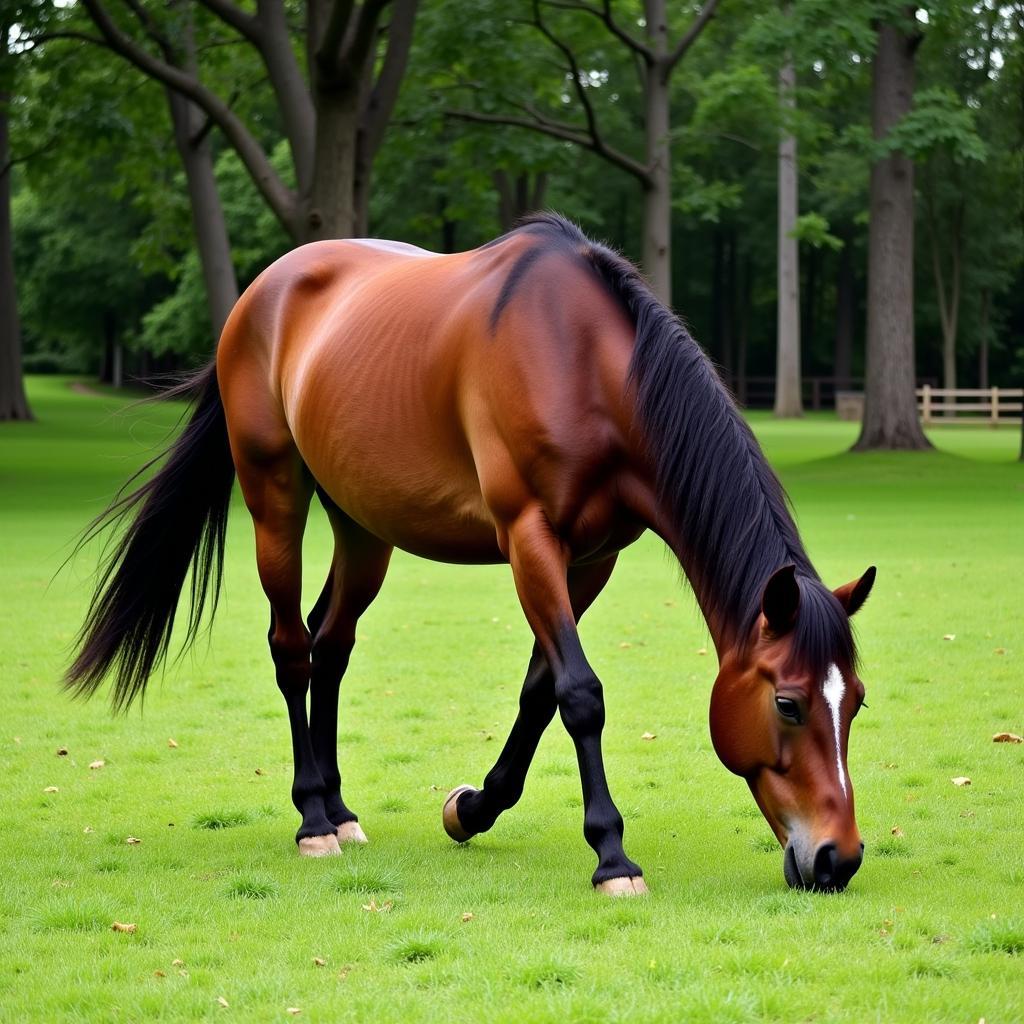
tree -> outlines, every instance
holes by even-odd
[[[365,0],[357,5],[351,0],[309,0],[305,5],[305,74],[295,54],[284,0],[258,0],[253,15],[228,0],[198,0],[258,53],[271,85],[282,130],[289,143],[295,186],[291,187],[280,177],[261,141],[225,99],[204,82],[198,70],[181,66],[153,52],[147,26],[156,19],[139,1],[129,4],[148,41],[141,41],[117,22],[101,0],[82,0],[85,7],[109,47],[139,69],[195,104],[234,148],[263,197],[293,242],[365,233],[371,170],[404,75],[418,0]],[[380,18],[387,7],[392,8],[384,54],[377,69],[377,41],[384,32]]]
[[[870,184],[867,356],[864,418],[855,450],[892,449],[922,450],[932,448],[919,423],[915,387],[913,278],[914,274],[914,166],[905,152],[886,148],[887,135],[912,110],[915,52],[922,38],[916,27],[914,6],[905,6],[897,20],[879,23],[872,72],[872,133],[882,151],[872,164]]]
[[[532,0],[532,24],[560,56],[566,80],[570,83],[585,123],[567,121],[541,109],[531,100],[511,101],[522,114],[494,113],[464,109],[452,110],[453,115],[469,121],[520,127],[554,137],[588,149],[613,166],[632,176],[644,191],[642,265],[654,292],[666,303],[671,303],[671,223],[672,215],[670,86],[674,71],[715,13],[719,0],[708,0],[684,33],[671,33],[666,0],[644,0],[644,40],[638,39],[613,16],[610,0],[602,0],[599,5],[580,0]],[[584,13],[599,20],[639,66],[643,110],[644,156],[640,160],[610,143],[601,129],[591,94],[593,87],[576,50],[550,26],[547,15],[551,9]]]
[[[797,141],[792,128],[783,121],[783,128],[778,145],[778,297],[776,363],[776,383],[774,412],[777,417],[792,418],[802,416],[801,379],[799,266],[798,243],[795,234],[799,213],[798,190]],[[784,114],[795,107],[796,72],[791,59],[789,54],[778,75],[780,105]]]

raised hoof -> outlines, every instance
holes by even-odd
[[[604,894],[619,897],[626,897],[642,895],[646,895],[649,891],[642,877],[620,877],[608,879],[595,885],[595,890]]]
[[[312,857],[320,857],[340,854],[340,848],[337,835],[333,833],[327,835],[304,837],[298,840],[298,851],[301,856]]]
[[[336,835],[339,843],[352,843],[365,844],[369,841],[357,821],[348,821],[337,826]]]
[[[454,840],[459,843],[464,843],[472,837],[472,833],[467,832],[463,827],[458,817],[457,810],[457,802],[460,794],[477,792],[474,788],[468,785],[461,785],[451,790],[446,799],[443,809],[443,822],[446,833]]]

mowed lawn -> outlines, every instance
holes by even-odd
[[[997,731],[1024,733],[1024,475],[1017,432],[959,427],[934,431],[938,454],[844,455],[855,429],[826,415],[791,424],[756,415],[753,424],[788,487],[807,546],[824,579],[835,586],[878,564],[878,585],[857,622],[869,705],[854,725],[849,760],[867,859],[846,894],[825,896],[787,890],[780,852],[743,783],[721,768],[708,741],[707,703],[716,668],[704,624],[662,545],[647,537],[624,554],[612,582],[583,624],[584,643],[605,685],[607,774],[626,821],[626,850],[644,866],[651,896],[617,902],[591,892],[592,852],[581,837],[581,793],[571,744],[557,721],[544,739],[521,802],[488,833],[459,848],[444,835],[439,815],[445,792],[459,782],[481,783],[513,720],[530,641],[506,567],[448,567],[397,555],[381,596],[364,619],[342,699],[341,746],[345,793],[372,842],[333,859],[303,861],[295,854],[289,728],[264,642],[269,615],[255,573],[251,527],[240,501],[232,514],[222,607],[207,641],[151,684],[144,711],[112,720],[103,701],[70,703],[58,683],[87,600],[95,548],[53,578],[75,535],[168,430],[182,407],[151,405],[122,412],[124,399],[75,394],[63,378],[30,381],[37,424],[0,426],[0,1013],[2,1021],[663,1021],[940,1021],[995,1024],[1024,1020],[1024,746],[992,743]],[[330,560],[327,523],[314,509],[307,535],[307,605],[317,594]]]

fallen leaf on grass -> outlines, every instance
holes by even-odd
[[[179,744],[176,740],[172,738],[168,738],[167,744],[169,748],[173,749],[178,748]]]
[[[43,792],[46,794],[58,793],[60,789],[56,786],[49,786],[44,788]]]
[[[257,767],[255,770],[255,774],[258,776],[262,776],[266,774],[264,770],[264,769]]]
[[[224,1008],[228,1008],[230,1004],[229,1005],[228,1001],[222,996],[217,997],[217,1002],[220,1006]]]
[[[1000,732],[993,735],[993,742],[998,743],[1008,743],[1017,744],[1024,743],[1024,737],[1010,732]]]
[[[971,778],[964,776],[951,778],[951,782],[958,787],[963,787],[971,785]]]
[[[628,649],[632,647],[632,643],[623,641],[625,642],[620,642],[619,647],[621,649]]]
[[[134,923],[126,923],[115,921],[111,924],[111,929],[116,932],[132,934],[136,932],[138,926]]]
[[[167,976],[164,971],[158,969],[154,971],[154,976],[158,978],[163,978]]]
[[[184,961],[178,958],[177,958],[172,961],[172,966],[178,968],[184,967]]]
[[[288,1007],[286,1010],[287,1013],[294,1016],[302,1013],[301,1009],[296,1007]]]
[[[347,979],[348,975],[350,974],[353,969],[353,965],[346,965],[338,972],[338,978],[343,981]]]
[[[706,647],[701,647],[703,648],[698,649],[697,654],[700,656],[704,656],[708,653]]]
[[[466,912],[461,915],[461,920],[465,923],[469,922],[473,920],[475,916],[472,912]]]
[[[362,910],[373,913],[385,913],[390,911],[393,906],[393,901],[387,900],[378,905],[374,899],[371,899],[369,903],[362,906]]]
[[[656,739],[656,734],[646,731],[640,736],[641,740],[650,741]]]
[[[142,840],[136,837],[132,836],[127,836],[124,842],[128,845],[139,845]]]
[[[956,634],[951,633],[943,635],[943,640],[947,641],[951,641],[955,640]]]
[[[57,751],[57,756],[68,756],[68,748],[64,747],[60,747]]]
[[[905,833],[899,825],[894,825],[891,830],[891,835],[899,838],[904,837]]]
[[[90,770],[97,770],[103,768],[105,765],[105,761],[101,759],[98,759],[91,762],[88,766]]]
[[[994,647],[994,653],[998,655],[1006,655],[1006,647]]]
[[[314,965],[318,967],[322,967],[326,965],[326,959],[322,957],[314,957],[313,960]]]
[[[95,829],[89,826],[83,827],[83,834],[93,834],[95,831]]]

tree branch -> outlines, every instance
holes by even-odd
[[[247,39],[259,46],[262,36],[262,28],[258,18],[247,13],[229,0],[197,0],[200,4]]]
[[[261,194],[287,231],[294,236],[296,204],[294,195],[282,182],[262,149],[236,114],[215,94],[201,83],[198,78],[156,57],[124,33],[114,22],[100,0],[82,0],[83,4],[110,48],[144,73],[192,100],[215,122],[238,154]]]
[[[363,0],[354,29],[349,35],[347,44],[338,56],[339,68],[357,80],[374,39],[381,13],[390,0]]]
[[[598,150],[592,137],[582,129],[545,119],[541,120],[503,115],[496,115],[464,110],[447,110],[447,115],[458,119],[476,123],[503,125],[523,128],[578,145],[596,153],[609,162],[637,178],[645,187],[651,183],[651,176],[648,168],[627,155],[606,146]]]
[[[681,59],[696,40],[714,15],[719,0],[706,0],[701,12],[691,25],[667,59],[667,67],[670,71]]]
[[[316,59],[321,71],[330,78],[336,74],[340,52],[354,8],[354,0],[334,0],[323,35],[316,49]]]
[[[361,117],[366,157],[371,162],[378,150],[395,105],[406,69],[413,36],[413,27],[419,0],[396,0],[388,30],[388,42],[381,70],[367,98]]]
[[[571,11],[581,11],[590,14],[603,22],[610,33],[621,41],[635,53],[639,55],[648,63],[654,63],[654,53],[645,45],[630,34],[615,21],[612,13],[610,0],[603,0],[600,10],[581,0],[544,0],[546,6]]]

